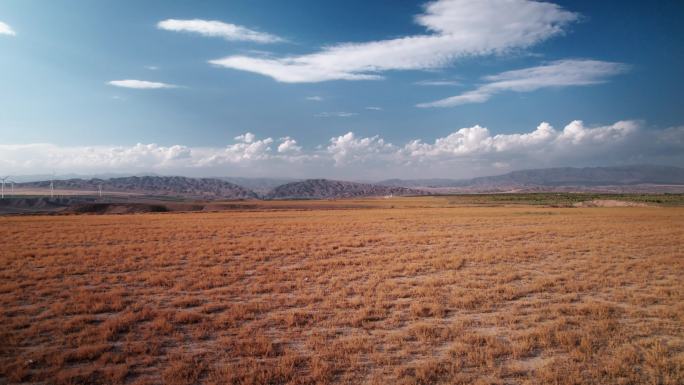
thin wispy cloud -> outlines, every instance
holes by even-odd
[[[319,96],[310,96],[306,97],[306,100],[313,101],[322,101],[323,99],[323,97]]]
[[[7,24],[1,21],[0,22],[0,35],[4,35],[15,36],[16,34],[16,32]]]
[[[334,80],[370,80],[382,78],[381,72],[392,70],[426,70],[446,67],[460,58],[504,53],[511,50],[529,47],[562,33],[568,24],[577,20],[579,15],[551,3],[523,0],[439,0],[426,4],[424,12],[414,17],[416,23],[424,27],[428,33],[392,39],[358,43],[347,43],[332,45],[312,54],[271,58],[237,55],[211,60],[214,65],[268,76],[280,82],[295,83],[320,82]]]
[[[486,83],[475,89],[458,95],[428,103],[417,104],[418,107],[450,107],[472,103],[482,103],[487,101],[496,94],[507,91],[514,92],[529,92],[545,88],[551,88],[592,85],[606,82],[608,78],[628,71],[629,66],[621,63],[608,62],[595,60],[560,60],[539,66],[516,70],[508,71],[495,75],[484,77]]]
[[[380,107],[374,106],[369,106],[364,108],[367,110],[376,111],[380,111],[384,110]]]
[[[414,83],[415,85],[424,86],[457,86],[461,85],[461,82],[454,80],[422,80],[424,81],[419,81]]]
[[[178,86],[171,84],[141,80],[128,79],[126,80],[113,80],[108,82],[107,84],[118,87],[134,89],[163,89],[178,88]]]
[[[359,113],[339,111],[341,112],[322,112],[315,115],[313,116],[317,117],[324,118],[334,117],[345,118],[352,117],[358,115],[358,114]]]
[[[209,37],[219,37],[229,41],[244,41],[258,43],[275,43],[282,42],[285,40],[272,34],[257,31],[241,26],[229,23],[219,21],[196,19],[186,20],[172,19],[168,19],[159,22],[156,26],[160,29],[169,31],[193,33]]]

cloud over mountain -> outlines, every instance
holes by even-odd
[[[610,125],[590,126],[576,119],[559,130],[544,122],[530,132],[494,134],[487,128],[479,125],[457,129],[448,135],[429,141],[414,139],[402,145],[393,144],[379,136],[361,137],[352,132],[330,138],[327,144],[309,148],[302,147],[293,137],[283,137],[276,141],[271,137],[260,138],[249,132],[235,137],[235,142],[222,147],[161,146],[156,144],[138,144],[131,146],[60,146],[49,144],[0,145],[0,168],[15,173],[48,172],[54,169],[73,172],[103,171],[118,172],[133,172],[150,171],[191,175],[271,175],[289,176],[322,175],[329,177],[353,176],[360,178],[398,176],[433,176],[466,177],[493,170],[537,167],[541,165],[590,164],[615,164],[657,162],[681,164],[684,160],[684,129],[677,127],[661,130],[647,129],[638,121],[620,121]]]

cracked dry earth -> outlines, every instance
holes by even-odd
[[[1,218],[3,235],[0,240],[0,383],[93,384],[549,384],[684,384],[684,209],[680,208],[388,207],[380,208],[155,214],[108,216],[45,216]]]

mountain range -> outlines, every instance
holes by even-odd
[[[399,195],[426,195],[425,191],[402,187],[386,186],[375,184],[361,183],[320,179],[311,179],[302,181],[285,184],[275,188],[264,197],[267,199],[315,199],[346,198],[376,196]]]
[[[54,180],[54,189],[59,190],[82,191],[97,193],[100,187],[104,192],[212,200],[225,199],[321,199],[395,195],[421,195],[433,193],[462,193],[540,191],[657,192],[684,192],[684,168],[669,166],[638,165],[616,167],[554,168],[514,171],[503,175],[482,177],[461,180],[455,179],[392,179],[374,183],[363,183],[322,179],[297,180],[282,178],[193,178],[178,176],[131,176],[127,177]],[[49,190],[50,180],[33,182],[17,183],[17,188]]]
[[[612,187],[616,190],[629,190],[629,186],[648,185],[684,185],[684,168],[669,166],[643,165],[634,166],[602,167],[571,168],[573,167],[538,169],[515,171],[503,175],[482,177],[461,180],[451,179],[413,179],[409,180],[393,179],[377,182],[381,185],[433,190],[440,189],[468,192],[494,192],[516,190],[566,190],[570,189],[591,190],[600,187]]]
[[[265,195],[275,188],[284,184],[301,181],[299,179],[281,178],[258,178],[236,177],[218,177],[215,179],[218,179],[232,183],[251,190],[260,195]]]
[[[100,188],[106,192],[110,192],[162,196],[171,196],[202,199],[258,199],[257,193],[236,184],[213,178],[193,178],[178,176],[134,176],[106,179],[79,179],[53,180],[55,190],[86,191],[97,192]],[[48,189],[51,181],[40,181],[16,184],[18,188],[39,189]]]

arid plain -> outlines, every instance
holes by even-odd
[[[369,200],[286,203],[263,202],[223,212],[116,215],[13,216],[0,218],[3,234],[0,241],[0,383],[91,384],[387,384],[682,384],[684,375],[684,207],[551,207],[547,205],[462,204],[444,196]]]

